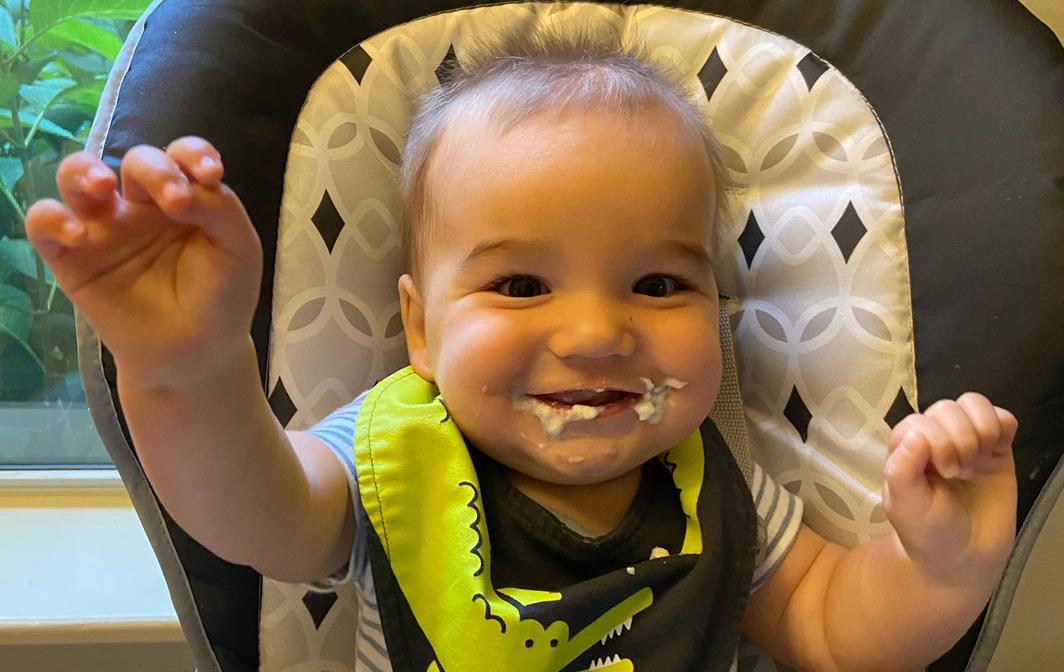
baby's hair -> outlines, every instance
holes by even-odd
[[[623,39],[616,32],[517,30],[465,51],[461,65],[455,59],[445,62],[439,71],[440,84],[423,96],[409,128],[401,162],[400,183],[403,202],[401,238],[406,269],[418,280],[427,238],[425,225],[433,219],[433,199],[425,180],[436,147],[448,120],[467,114],[485,113],[505,130],[546,109],[598,108],[630,115],[655,104],[663,104],[673,111],[686,131],[701,139],[711,169],[717,207],[713,227],[718,232],[727,210],[727,192],[731,186],[717,142],[703,113],[680,74],[652,63],[641,44]],[[717,233],[711,238],[715,253]]]

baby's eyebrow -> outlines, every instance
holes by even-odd
[[[501,238],[481,241],[465,256],[460,265],[463,270],[467,270],[483,258],[499,254],[528,255],[537,253],[548,254],[555,248],[550,241],[541,239],[523,239]],[[707,273],[712,273],[713,266],[711,256],[702,244],[678,240],[667,240],[651,247],[651,252],[679,256],[694,264],[701,270]]]
[[[670,240],[661,243],[658,247],[670,254],[676,254],[683,257],[692,262],[702,270],[708,273],[712,273],[713,268],[713,264],[711,256],[702,244],[700,244],[677,240]]]
[[[465,270],[472,266],[479,260],[485,257],[497,254],[523,254],[548,252],[552,247],[550,241],[539,239],[490,239],[480,242],[468,253],[461,263],[461,268]]]

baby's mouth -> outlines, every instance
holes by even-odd
[[[613,414],[638,399],[641,395],[621,390],[572,390],[547,394],[529,395],[536,399],[558,409],[567,409],[577,405],[593,407],[599,409],[598,415]]]
[[[555,392],[544,394],[529,394],[515,400],[514,407],[520,411],[531,411],[541,422],[546,433],[552,438],[557,438],[568,424],[580,421],[592,420],[602,417],[614,416],[634,407],[642,395],[615,389],[582,389]]]
[[[569,423],[616,415],[630,409],[634,411],[640,422],[660,423],[665,407],[665,398],[669,390],[681,389],[686,386],[684,382],[668,377],[658,386],[646,377],[640,379],[645,387],[645,392],[637,393],[625,390],[600,388],[567,390],[557,392],[519,395],[514,400],[514,409],[523,412],[532,412],[540,421],[546,433],[552,438],[557,438]]]

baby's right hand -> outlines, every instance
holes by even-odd
[[[36,202],[26,214],[27,237],[53,270],[58,283],[110,349],[123,376],[146,390],[177,386],[219,372],[238,348],[246,347],[262,271],[262,251],[258,237],[238,197],[221,182],[223,167],[217,149],[198,137],[182,137],[163,150],[141,145],[126,152],[121,165],[122,194],[116,192],[117,177],[101,160],[85,152],[70,155],[61,163],[56,181],[66,205],[51,199]]]

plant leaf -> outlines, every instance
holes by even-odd
[[[41,34],[67,20],[79,18],[104,18],[134,20],[140,17],[148,3],[146,0],[35,0],[30,5],[30,18],[36,34]]]
[[[43,132],[66,139],[72,140],[76,140],[75,135],[70,131],[47,119],[42,119],[37,132]],[[13,124],[10,109],[0,108],[0,128],[13,128]],[[36,115],[26,111],[20,111],[19,117],[22,124],[27,128],[32,127],[36,120]]]
[[[32,84],[23,84],[18,91],[28,103],[34,114],[38,113],[49,105],[54,99],[65,91],[76,86],[76,82],[72,79],[61,77],[55,77],[46,79],[40,79]]]
[[[44,367],[38,356],[27,343],[0,326],[0,401],[28,401],[40,398],[44,391],[45,385]]]
[[[41,40],[54,49],[61,49],[69,45],[76,45],[96,52],[113,61],[117,57],[122,45],[122,40],[115,34],[94,24],[79,20],[69,20],[58,24]]]
[[[33,308],[31,297],[24,291],[11,285],[0,284],[0,327],[23,342],[28,341],[32,326]]]
[[[0,102],[5,104],[19,92],[19,80],[17,76],[8,72],[0,73]]]
[[[107,81],[107,76],[97,76],[95,79],[81,84],[78,88],[71,91],[65,96],[64,103],[69,102],[77,105],[86,107],[89,116],[93,116],[101,98]]]
[[[2,238],[0,242],[0,264],[33,279],[37,279],[37,271],[36,254],[28,240],[16,238]],[[53,281],[50,270],[45,266],[45,279],[49,282]]]
[[[24,166],[20,159],[12,157],[0,157],[0,181],[9,191],[13,191],[15,185],[22,177],[24,173]],[[0,245],[4,244],[0,241]]]
[[[40,77],[41,73],[54,57],[54,53],[50,53],[45,56],[40,58],[33,58],[27,61],[18,63],[14,67],[12,72],[17,75],[20,82],[25,83],[33,83]]]

